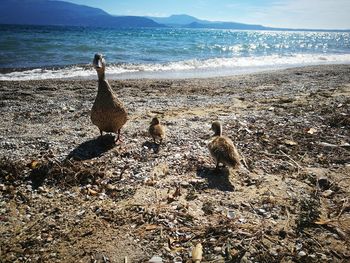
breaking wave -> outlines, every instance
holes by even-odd
[[[188,78],[207,77],[224,76],[269,70],[311,65],[334,64],[350,64],[350,54],[327,54],[323,55],[317,54],[298,54],[291,56],[280,56],[276,55],[248,57],[214,58],[202,60],[196,59],[165,63],[139,64],[123,63],[107,65],[106,74],[108,79],[126,79],[149,78]],[[8,72],[0,74],[0,80],[33,80],[56,79],[92,79],[96,78],[96,73],[91,65],[74,65],[65,67],[51,68],[37,68],[26,70],[21,70],[13,69]]]

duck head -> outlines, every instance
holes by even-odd
[[[216,121],[212,123],[211,130],[214,131],[214,136],[221,136],[222,134],[222,124],[218,121]]]
[[[156,117],[154,117],[151,122],[151,125],[155,125],[160,124],[160,122],[158,118]]]
[[[104,78],[105,66],[105,60],[102,54],[95,54],[93,61],[93,65],[98,74],[99,78]]]

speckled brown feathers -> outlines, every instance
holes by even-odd
[[[116,98],[107,81],[99,82],[98,92],[94,103],[91,112],[91,117],[92,123],[96,125],[101,131],[108,132],[112,132],[116,133],[126,123],[127,119],[127,114],[122,102],[117,98]]]
[[[157,140],[160,145],[165,137],[165,129],[163,125],[161,125],[159,119],[156,117],[154,117],[151,122],[149,129],[149,132],[150,134],[153,139],[154,143],[157,143]]]
[[[105,64],[104,59],[102,55],[96,54],[93,63],[98,75],[98,92],[91,111],[91,117],[92,123],[96,125],[99,129],[102,136],[102,132],[112,132],[118,134],[117,141],[119,140],[120,130],[127,121],[127,113],[122,102],[117,98],[110,86],[108,82],[105,78]]]
[[[238,153],[236,148],[230,138],[222,135],[222,128],[221,123],[215,121],[212,125],[212,129],[214,132],[214,134],[210,141],[209,140],[208,146],[210,153],[216,162],[216,168],[218,169],[220,163],[231,167],[236,168],[240,165],[240,157]]]

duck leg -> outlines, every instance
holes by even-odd
[[[103,136],[103,132],[100,128],[99,130],[100,132],[100,136]]]
[[[219,162],[217,160],[215,170],[217,173],[219,170]]]
[[[121,129],[119,129],[117,133],[117,137],[115,141],[116,142],[122,142],[121,137],[120,139],[120,135]]]

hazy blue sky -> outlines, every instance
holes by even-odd
[[[111,14],[119,15],[158,16],[168,16],[172,14],[188,14],[202,19],[259,24],[276,27],[305,28],[345,29],[350,29],[350,0],[240,0],[242,1],[234,0],[65,0],[71,2],[100,8]]]

